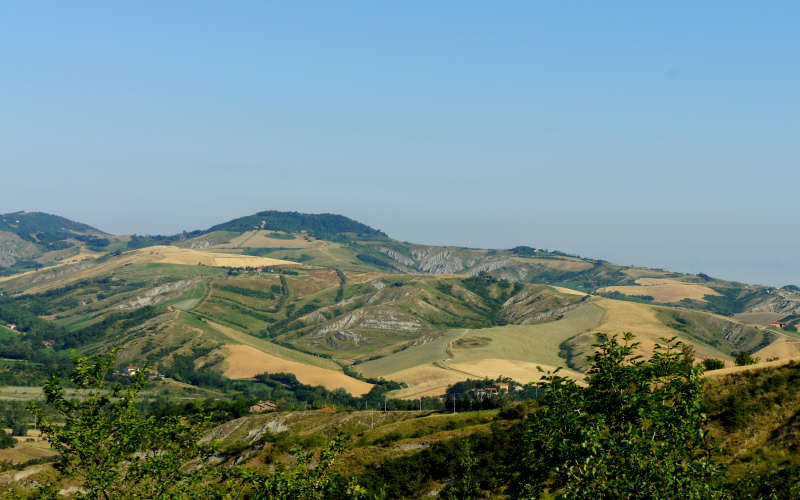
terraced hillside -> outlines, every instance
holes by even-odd
[[[402,397],[440,394],[447,385],[465,378],[509,376],[521,381],[537,380],[542,369],[562,367],[573,377],[580,380],[598,331],[611,334],[630,330],[640,335],[642,354],[649,353],[661,337],[678,336],[693,346],[698,359],[717,358],[727,362],[740,350],[764,359],[800,356],[800,339],[795,331],[800,319],[800,292],[793,287],[776,289],[726,282],[703,275],[684,275],[661,270],[625,267],[531,247],[496,250],[425,246],[391,240],[383,233],[343,216],[264,212],[199,231],[172,236],[120,237],[102,254],[78,237],[85,233],[114,239],[84,225],[39,214],[15,214],[13,235],[25,244],[41,246],[48,235],[66,233],[68,242],[82,245],[77,255],[56,264],[0,278],[6,312],[0,323],[22,325],[9,344],[36,344],[37,356],[55,356],[62,361],[71,347],[92,354],[120,347],[119,363],[149,364],[165,371],[179,360],[191,358],[197,371],[220,374],[231,379],[249,379],[263,372],[289,371],[303,382],[360,393],[369,392],[372,382],[381,377],[407,385],[394,393]],[[21,356],[18,347],[8,348],[9,355]]]

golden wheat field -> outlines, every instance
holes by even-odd
[[[131,254],[135,261],[170,264],[197,265],[202,265],[216,267],[252,267],[288,265],[299,265],[294,262],[283,260],[262,257],[212,252],[169,246],[154,246],[137,250]]]
[[[294,374],[301,383],[314,386],[319,385],[331,390],[342,388],[356,396],[368,393],[373,385],[350,377],[343,373],[318,367],[284,359],[264,352],[249,345],[239,344],[225,344],[223,348],[225,355],[225,360],[223,364],[223,373],[226,377],[234,379],[247,379],[263,373],[273,373],[284,372]]]
[[[753,370],[758,370],[766,368],[774,368],[793,362],[800,361],[800,357],[795,357],[793,358],[781,359],[768,362],[759,362],[751,365],[741,366],[728,366],[725,368],[705,372],[704,376],[710,378],[723,376]]]
[[[712,295],[717,296],[721,294],[704,285],[691,283],[685,283],[677,280],[656,278],[640,278],[636,280],[637,285],[621,286],[611,286],[600,289],[599,291],[605,293],[619,292],[625,295],[636,296],[651,296],[657,302],[667,303],[678,302],[683,299],[690,299],[700,301],[705,301],[705,295]]]
[[[800,356],[800,339],[792,339],[781,337],[754,353],[754,356],[760,357],[761,362],[771,358],[791,358]]]
[[[469,378],[469,375],[464,373],[445,369],[430,363],[398,371],[385,377],[386,379],[406,383],[409,387],[391,392],[391,397],[406,399],[413,399],[428,396],[438,396],[444,393],[449,386]]]
[[[523,383],[535,382],[541,379],[546,373],[555,371],[559,367],[535,362],[493,358],[486,358],[481,360],[459,363],[450,362],[445,364],[456,370],[471,374],[476,378],[496,378],[500,376],[510,377],[516,381]],[[558,374],[579,381],[585,378],[584,374],[561,366]]]
[[[631,331],[636,337],[636,341],[640,343],[639,353],[649,357],[656,343],[663,343],[659,340],[663,337],[669,338],[677,335],[695,347],[697,358],[702,359],[712,357],[717,358],[722,357],[720,352],[707,345],[685,339],[681,333],[666,326],[656,316],[657,308],[645,304],[601,298],[596,298],[591,302],[606,310],[603,322],[593,331],[609,334],[620,334]]]
[[[253,230],[241,234],[233,238],[227,243],[218,246],[218,248],[290,248],[294,249],[307,248],[318,245],[322,242],[320,242],[311,237],[296,237],[288,238],[282,233],[277,233],[273,231],[259,230]]]

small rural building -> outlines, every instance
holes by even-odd
[[[164,379],[164,375],[154,369],[147,369],[143,371],[145,372],[144,373],[148,378],[153,379]]]
[[[140,369],[136,366],[126,366],[123,371],[124,374],[130,376],[134,375],[138,373]]]
[[[52,348],[54,347],[55,343],[55,341],[53,340],[43,340],[42,343],[45,347]]]
[[[787,326],[787,323],[782,321],[775,321],[769,324],[771,326],[783,329],[784,328]]]
[[[497,382],[493,384],[495,388],[499,391],[503,391],[508,392],[509,390],[509,384],[507,383],[501,382]]]
[[[261,413],[268,412],[277,411],[277,405],[269,401],[262,401],[255,404],[250,407],[249,410],[250,413]]]
[[[16,330],[17,328],[16,324],[12,324],[14,323],[8,325],[8,328],[12,330]]]

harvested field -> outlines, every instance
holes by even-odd
[[[196,265],[200,264],[215,267],[253,267],[287,265],[299,265],[296,263],[282,260],[260,257],[202,251],[170,246],[155,246],[133,251],[134,260],[170,264]]]
[[[631,268],[627,268],[622,270],[623,273],[633,278],[637,278],[658,277],[668,276],[670,273],[666,271],[659,270],[646,268],[635,267]]]
[[[562,259],[552,259],[524,257],[515,257],[514,260],[526,263],[541,265],[554,269],[565,271],[570,271],[577,272],[587,270],[593,267],[593,264],[577,259],[564,258]]]
[[[56,455],[56,452],[50,448],[46,442],[33,442],[35,443],[25,442],[23,437],[22,442],[11,448],[4,449],[0,449],[0,462],[22,463],[27,461]]]
[[[795,340],[781,337],[770,344],[755,352],[753,355],[759,357],[763,362],[767,359],[776,357],[781,359],[799,357],[800,355],[800,340]]]
[[[493,379],[501,376],[510,377],[516,381],[526,383],[538,381],[549,371],[553,371],[558,367],[534,362],[492,358],[487,358],[475,361],[463,363],[446,363],[446,365],[456,370],[472,374],[477,378],[487,377]],[[581,382],[586,376],[582,373],[566,368],[562,365],[559,374],[573,379]],[[544,372],[540,371],[540,367]]]
[[[470,378],[496,377],[501,374],[523,381],[535,380],[542,375],[536,367],[541,365],[544,370],[566,365],[565,359],[559,357],[560,343],[570,337],[592,329],[600,323],[605,312],[594,304],[586,304],[567,313],[561,320],[533,325],[514,325],[473,330],[452,330],[443,336],[423,345],[413,347],[387,357],[365,363],[356,367],[362,373],[368,376],[382,376],[388,379],[404,382],[410,387],[394,392],[392,396],[412,398],[442,394],[448,385]],[[455,347],[459,340],[467,341],[478,337],[481,341],[467,349]],[[571,370],[567,374],[580,378],[584,377]]]
[[[619,334],[630,332],[636,335],[636,341],[641,343],[639,352],[648,357],[655,345],[661,337],[679,336],[685,341],[695,346],[697,357],[703,359],[710,357],[718,358],[727,356],[707,345],[686,340],[681,332],[672,329],[663,324],[656,315],[656,308],[645,304],[601,298],[593,299],[593,303],[603,308],[606,312],[603,322],[595,331],[610,334]]]
[[[757,370],[765,368],[772,368],[784,365],[794,361],[800,361],[800,357],[795,357],[793,358],[782,359],[769,362],[760,362],[752,365],[728,367],[716,370],[708,371],[703,375],[708,378],[723,376],[753,370]]]
[[[264,352],[249,345],[237,344],[227,344],[223,346],[225,356],[223,367],[223,373],[226,377],[236,379],[248,379],[265,372],[269,373],[286,372],[294,374],[301,383],[314,386],[320,385],[330,390],[342,388],[351,393],[358,396],[368,393],[374,385],[353,378],[339,372],[284,359]]]
[[[565,294],[574,295],[578,295],[582,296],[589,295],[585,293],[580,291],[558,286],[552,286],[550,287],[560,292]]]
[[[603,288],[598,291],[608,293],[617,292],[631,296],[651,296],[656,302],[669,303],[678,302],[683,299],[690,299],[700,301],[705,301],[704,297],[707,295],[720,295],[718,292],[704,285],[690,283],[686,283],[671,279],[649,278],[641,278],[636,280],[637,285],[625,286],[612,286]]]
[[[368,377],[383,377],[419,366],[429,364],[449,358],[448,350],[449,344],[469,330],[452,330],[423,344],[414,346],[382,358],[370,361],[354,366],[360,373]]]
[[[408,387],[391,393],[389,397],[405,399],[413,399],[428,396],[438,396],[444,393],[447,387],[470,377],[467,374],[447,369],[441,368],[433,364],[424,364],[396,372],[386,377],[387,379],[406,383]]]
[[[739,313],[734,315],[734,318],[740,321],[747,323],[763,325],[767,325],[782,318],[784,314],[769,312],[747,312],[745,313]]]
[[[321,243],[311,237],[305,238],[272,231],[259,230],[257,231],[248,231],[230,240],[230,242],[218,246],[218,248],[306,248],[319,245]]]
[[[568,338],[590,330],[594,331],[600,325],[605,311],[596,305],[590,303],[581,306],[566,313],[561,320],[531,325],[512,325],[488,328],[470,331],[470,336],[490,337],[491,341],[486,346],[454,351],[454,357],[451,363],[456,364],[479,361],[485,359],[515,360],[552,366],[565,366],[565,360],[559,356],[560,344]]]
[[[204,318],[202,322],[216,331],[221,334],[228,343],[232,342],[247,345],[270,355],[299,363],[305,365],[310,365],[332,371],[337,371],[340,367],[334,361],[287,348],[247,334],[236,329],[215,323]]]

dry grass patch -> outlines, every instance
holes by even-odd
[[[294,249],[301,248],[308,248],[319,245],[318,241],[311,237],[306,238],[273,231],[259,230],[244,232],[239,236],[232,238],[228,243],[217,246],[220,248],[290,248]],[[288,239],[285,236],[293,236]]]
[[[387,379],[406,383],[409,387],[391,392],[391,397],[403,399],[414,399],[427,396],[438,396],[444,393],[449,386],[469,378],[468,374],[442,368],[432,364],[425,364],[396,372],[386,376]]]
[[[577,295],[582,296],[589,295],[585,293],[580,291],[558,286],[551,286],[551,287],[559,292],[570,295]]]
[[[469,333],[473,336],[487,337],[492,340],[486,346],[454,351],[453,363],[477,362],[483,359],[496,359],[521,361],[550,366],[566,365],[566,360],[560,357],[560,343],[585,331],[594,331],[600,324],[604,316],[604,310],[590,302],[566,313],[561,320],[531,325],[510,325],[474,330]]]
[[[671,273],[665,271],[653,269],[636,267],[628,268],[622,270],[623,273],[633,278],[660,277],[667,276]]]
[[[690,299],[698,301],[705,301],[705,295],[712,295],[717,296],[721,294],[704,285],[699,284],[687,283],[672,279],[650,278],[640,278],[636,280],[637,285],[625,286],[613,286],[602,288],[599,292],[609,293],[618,292],[625,295],[636,296],[651,296],[657,302],[667,303],[678,302],[683,299]]]
[[[679,336],[684,342],[694,345],[698,359],[704,359],[710,357],[720,357],[720,353],[711,347],[704,344],[689,341],[685,339],[682,333],[668,327],[661,322],[656,315],[656,308],[645,304],[602,298],[593,300],[593,302],[603,308],[606,312],[603,322],[595,331],[611,335],[632,332],[636,337],[636,341],[640,343],[639,353],[649,357],[657,343],[662,343],[659,338]]]
[[[132,255],[134,262],[171,264],[194,265],[200,264],[213,267],[250,267],[273,266],[283,266],[300,265],[297,263],[283,260],[252,256],[220,253],[196,250],[170,246],[153,246],[134,251]]]
[[[534,362],[515,360],[490,358],[475,361],[462,363],[446,363],[454,369],[474,375],[474,378],[487,378],[494,379],[500,376],[509,377],[521,383],[537,382],[549,371],[553,371],[558,367]],[[558,374],[581,382],[586,377],[582,373],[562,367]]]
[[[515,257],[514,260],[526,263],[541,265],[554,269],[565,271],[570,271],[577,272],[587,270],[593,267],[591,263],[577,259],[565,258],[561,259],[549,259],[530,257]]]
[[[721,376],[745,372],[753,370],[760,370],[766,368],[773,368],[782,366],[796,361],[800,361],[800,357],[793,357],[795,358],[783,359],[767,362],[761,362],[750,365],[728,367],[716,370],[709,371],[704,373],[704,376],[708,378]]]
[[[746,312],[744,313],[739,313],[734,315],[734,318],[740,321],[747,323],[763,325],[767,325],[782,318],[785,314],[770,312]]]
[[[754,355],[758,357],[762,360],[773,358],[789,358],[800,357],[800,340],[795,340],[783,337],[781,337],[770,344],[755,352]]]
[[[314,386],[322,386],[330,390],[343,388],[350,393],[358,396],[368,393],[374,385],[353,378],[339,372],[284,359],[264,352],[249,345],[237,344],[227,344],[223,346],[225,358],[223,365],[223,373],[226,377],[234,379],[249,379],[259,374],[284,372],[294,374],[301,383]]]

